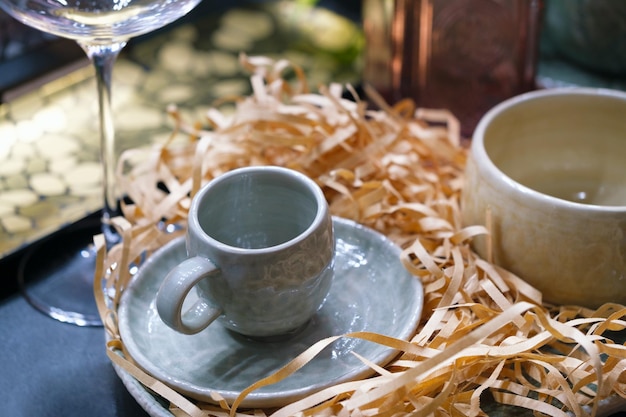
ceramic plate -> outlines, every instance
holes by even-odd
[[[182,393],[202,401],[211,401],[210,392],[217,392],[231,403],[243,389],[274,372],[320,339],[357,331],[369,331],[407,340],[414,332],[422,312],[423,290],[419,280],[408,273],[399,259],[400,249],[379,233],[348,220],[334,218],[336,244],[335,277],[328,297],[321,309],[304,330],[285,342],[258,342],[238,335],[215,323],[196,335],[183,335],[167,327],[158,316],[155,306],[155,295],[165,274],[186,256],[184,237],[174,240],[153,254],[140,269],[123,295],[118,310],[120,334],[129,353],[144,370]],[[325,349],[308,364],[281,382],[254,391],[246,397],[242,407],[266,408],[282,406],[337,383],[368,377],[373,372],[350,352],[355,352],[384,367],[397,354],[394,350],[374,343],[357,339],[341,338]]]

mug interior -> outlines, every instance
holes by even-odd
[[[485,151],[497,168],[512,179],[533,190],[561,199],[579,203],[606,206],[626,206],[626,98],[603,94],[565,92],[534,97],[516,102],[492,118],[485,129],[483,136]]]
[[[316,196],[310,185],[295,176],[282,174],[272,171],[256,171],[228,177],[216,183],[206,195],[198,208],[198,218],[200,226],[207,235],[224,244],[243,249],[256,249],[272,247],[289,241],[303,234],[314,222],[319,209]]]

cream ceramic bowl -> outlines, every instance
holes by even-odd
[[[534,91],[505,101],[488,112],[479,123],[473,136],[470,156],[466,169],[466,184],[461,198],[464,225],[486,224],[489,212],[493,261],[522,278],[542,292],[545,302],[556,304],[575,304],[594,308],[606,302],[626,303],[626,94],[618,91],[581,88],[569,88]],[[487,239],[481,236],[472,242],[474,250],[483,257],[487,256]]]

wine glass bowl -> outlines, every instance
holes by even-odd
[[[102,221],[97,228],[77,229],[54,235],[35,245],[26,252],[21,261],[18,274],[19,285],[26,299],[38,310],[57,320],[81,326],[100,326],[101,322],[93,294],[93,277],[95,269],[95,254],[92,248],[92,241],[94,233],[103,232],[109,247],[119,241],[119,237],[107,220],[117,213],[118,197],[115,185],[115,170],[117,163],[114,125],[111,102],[111,82],[114,63],[129,39],[158,29],[185,15],[202,0],[0,0],[0,7],[22,23],[51,34],[75,40],[82,48],[93,65],[95,72],[99,110],[100,138],[100,155],[103,171],[103,196]],[[56,242],[54,238],[60,238],[62,242]]]
[[[197,5],[200,0],[66,0],[1,0],[0,6],[8,13],[25,24],[48,33],[75,40],[80,43],[99,44],[108,44],[124,42],[133,37],[145,34],[160,28],[185,15]]]

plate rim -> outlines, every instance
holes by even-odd
[[[231,390],[223,390],[207,387],[200,387],[196,384],[167,374],[166,370],[162,369],[145,356],[131,338],[124,341],[122,333],[131,333],[127,318],[128,303],[127,299],[131,297],[140,281],[141,271],[146,269],[148,265],[158,262],[159,257],[185,243],[185,235],[173,239],[157,250],[148,258],[133,277],[122,294],[118,308],[118,324],[120,336],[131,358],[140,369],[179,392],[202,401],[213,403],[209,396],[208,391],[217,392],[221,395],[230,403],[240,394]],[[373,369],[364,365],[338,378],[330,379],[322,385],[312,385],[281,392],[252,392],[244,400],[240,406],[248,408],[270,408],[279,407],[297,400],[305,396],[335,384],[367,378],[375,373]],[[414,292],[414,298],[407,302],[414,305],[413,314],[409,317],[398,333],[392,336],[399,339],[407,340],[415,333],[423,313],[424,295],[424,289],[420,279],[404,268],[406,278],[411,279]],[[401,248],[383,234],[367,226],[349,219],[333,216],[333,224],[340,224],[344,227],[358,230],[361,234],[366,234],[374,240],[379,240],[392,251],[396,253],[400,263]],[[384,351],[378,352],[372,361],[382,366],[388,364],[399,352],[386,346]],[[144,361],[152,367],[161,370],[157,375],[144,366]]]

